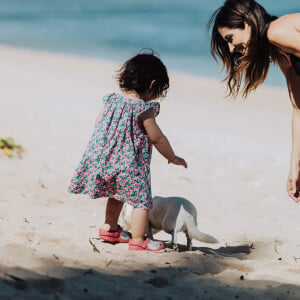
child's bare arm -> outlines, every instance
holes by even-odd
[[[140,118],[146,132],[150,140],[154,145],[159,152],[168,160],[168,163],[172,163],[177,165],[181,165],[187,168],[187,164],[183,158],[176,156],[166,136],[165,136],[156,122],[152,108],[142,114]]]
[[[99,121],[103,115],[105,109],[104,105],[101,105],[100,109],[95,122],[95,127],[96,127]]]

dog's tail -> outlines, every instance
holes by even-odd
[[[191,225],[193,226],[188,226],[188,234],[191,239],[195,239],[202,242],[209,243],[218,243],[218,240],[212,236],[201,232],[198,229],[195,225]]]

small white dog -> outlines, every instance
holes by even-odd
[[[217,243],[218,241],[213,237],[207,234],[200,232],[197,227],[197,212],[195,207],[189,200],[179,197],[170,197],[166,198],[162,197],[153,197],[153,208],[149,212],[148,235],[152,239],[152,228],[157,232],[163,230],[172,235],[172,240],[171,242],[174,249],[177,249],[177,232],[185,232],[187,239],[187,249],[189,252],[192,248],[192,238],[206,243]],[[122,211],[121,216],[123,220],[123,230],[127,231],[130,230],[131,224],[131,213],[133,208],[130,204],[125,204]]]

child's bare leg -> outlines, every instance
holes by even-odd
[[[131,223],[132,239],[137,242],[142,242],[145,240],[145,236],[148,224],[148,210],[147,210],[140,208],[134,208],[132,212],[131,219]]]
[[[105,223],[102,227],[101,225],[101,229],[108,231],[117,231],[118,229],[118,221],[121,210],[123,206],[123,202],[117,200],[113,198],[109,198],[107,201],[105,219]]]

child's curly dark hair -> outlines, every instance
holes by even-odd
[[[155,99],[161,97],[165,97],[167,93],[169,86],[169,79],[166,67],[162,62],[155,54],[153,50],[151,50],[151,53],[140,53],[126,61],[121,68],[117,73],[117,79],[119,83],[120,88],[126,91],[133,91],[137,93],[140,98],[146,101]]]

